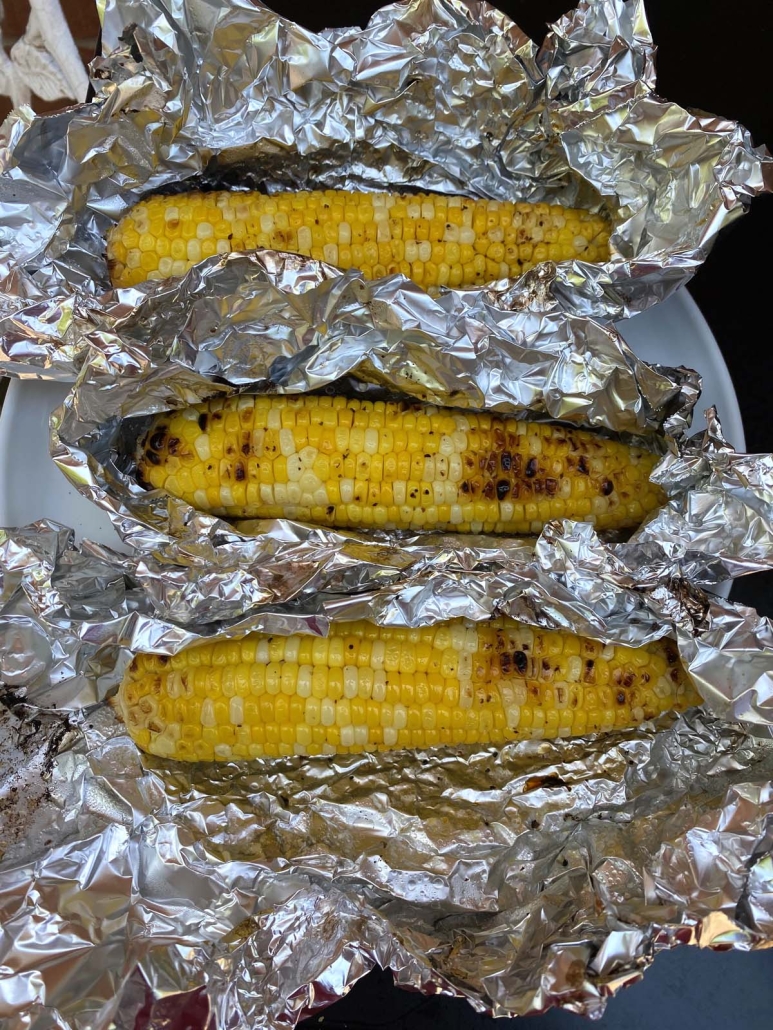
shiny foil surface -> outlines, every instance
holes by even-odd
[[[495,570],[457,571],[355,597],[322,596],[304,606],[269,608],[239,624],[180,626],[169,619],[143,583],[141,561],[86,544],[75,548],[70,531],[49,522],[0,533],[0,672],[4,691],[0,708],[0,1018],[9,1029],[132,1027],[140,1008],[160,1027],[180,1008],[215,1027],[284,1027],[340,996],[375,963],[393,969],[397,984],[466,997],[477,1009],[501,1015],[537,1012],[556,1005],[597,1017],[612,994],[639,978],[658,951],[681,944],[749,949],[773,943],[773,745],[770,740],[773,631],[755,613],[703,593],[672,574],[669,564],[630,565],[586,525],[553,523],[534,552]],[[142,755],[127,736],[108,700],[132,651],[150,648],[168,653],[216,631],[238,633],[248,626],[323,634],[328,620],[349,617],[355,609],[383,622],[429,621],[462,612],[477,620],[499,610],[541,626],[561,626],[630,644],[672,634],[708,705],[622,733],[558,741],[533,740],[498,749],[468,747],[187,767]]]
[[[154,191],[197,186],[427,190],[499,199],[547,200],[608,210],[615,223],[608,263],[549,262],[519,278],[456,294],[452,302],[476,306],[489,321],[523,306],[615,319],[643,310],[688,281],[705,258],[719,230],[746,209],[752,197],[773,187],[772,158],[737,123],[683,109],[655,95],[654,49],[641,0],[586,0],[555,24],[539,49],[503,14],[483,3],[454,0],[414,0],[377,11],[366,28],[336,28],[317,35],[249,0],[222,0],[216,5],[179,0],[105,0],[101,2],[103,55],[92,63],[96,100],[44,118],[22,109],[4,125],[0,154],[0,369],[8,374],[73,379],[83,362],[94,325],[109,329],[125,314],[169,287],[151,283],[132,289],[110,290],[104,250],[106,232],[139,198]],[[309,259],[294,263],[301,278],[275,310],[281,321],[292,316],[295,290],[308,291],[308,303],[324,306],[329,288],[350,288],[350,312],[366,330],[372,323],[371,290],[390,293],[397,322],[419,320],[430,333],[433,300],[397,275],[369,285]]]

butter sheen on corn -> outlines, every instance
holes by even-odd
[[[556,205],[506,202],[430,194],[405,195],[334,190],[278,193],[270,196],[256,192],[220,191],[153,196],[137,204],[108,232],[107,255],[112,284],[123,288],[145,281],[182,275],[196,263],[212,255],[263,248],[305,255],[343,269],[358,268],[368,280],[399,272],[425,288],[444,286],[467,288],[522,274],[543,260],[602,262],[608,258],[610,223],[600,215]]]
[[[196,645],[172,657],[137,654],[118,689],[118,708],[133,739],[141,749],[162,757],[186,761],[243,760],[290,755],[316,755],[433,747],[445,744],[503,744],[520,739],[561,737],[629,728],[670,709],[681,710],[700,701],[678,659],[674,643],[663,640],[638,649],[603,644],[565,632],[552,632],[521,625],[507,617],[480,624],[459,620],[420,629],[382,628],[367,622],[334,624],[329,637],[249,635],[243,639]]]
[[[570,427],[412,403],[359,400],[342,397],[245,395],[214,399],[198,405],[157,416],[137,448],[139,481],[183,500],[200,510],[229,519],[285,518],[340,528],[418,529],[466,532],[539,533],[548,520],[566,518],[591,522],[600,530],[635,527],[666,498],[648,478],[659,457],[649,451]]]

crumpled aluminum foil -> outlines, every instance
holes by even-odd
[[[9,1030],[116,1026],[130,1030],[140,1008],[160,1025],[174,1007],[202,1025],[284,1027],[339,996],[375,963],[393,969],[397,984],[467,997],[476,1008],[500,1015],[533,1013],[554,1005],[598,1017],[611,994],[640,978],[657,951],[682,943],[750,949],[773,942],[773,743],[699,708],[629,732],[567,741],[530,741],[502,749],[463,748],[211,767],[166,763],[138,753],[106,701],[132,649],[170,651],[219,627],[176,627],[157,610],[129,558],[87,544],[75,549],[70,531],[47,522],[19,530],[0,531],[0,677],[6,691],[0,709],[0,1014]],[[585,524],[552,524],[535,553],[498,574],[447,570],[435,611],[414,583],[355,600],[379,621],[412,622],[423,609],[436,619],[460,610],[481,619],[494,607],[538,625],[588,629],[604,639],[638,643],[671,633],[712,709],[749,718],[768,733],[772,723],[773,629],[751,611],[708,596],[672,575],[668,565],[630,567]],[[277,631],[324,632],[325,619],[351,616],[352,598],[340,598],[320,616],[301,609],[266,612],[254,624]]]
[[[143,194],[183,183],[276,189],[308,186],[425,189],[505,199],[550,200],[607,207],[616,216],[611,259],[604,265],[565,261],[458,296],[460,303],[476,304],[489,319],[523,305],[615,319],[643,310],[688,281],[705,258],[719,230],[745,210],[754,195],[773,188],[773,160],[737,123],[681,109],[654,94],[654,49],[641,0],[586,0],[554,26],[539,50],[506,16],[485,4],[450,0],[420,0],[378,10],[365,29],[343,28],[315,34],[247,0],[226,0],[216,5],[150,0],[108,0],[102,5],[104,55],[92,64],[96,101],[39,119],[25,109],[5,124],[0,182],[0,369],[8,374],[72,379],[81,366],[95,322],[104,326],[167,287],[150,284],[129,290],[110,291],[104,252],[105,231]],[[405,322],[431,302],[395,276],[374,288],[392,290],[396,312]],[[315,284],[342,274],[308,259],[300,287],[316,294]],[[363,327],[369,325],[368,287],[364,283],[350,298]]]
[[[697,374],[689,370],[650,366],[635,357],[615,331],[587,318],[555,312],[492,312],[476,296],[449,291],[437,300],[387,279],[369,288],[369,320],[363,325],[357,296],[364,286],[356,278],[334,277],[313,294],[294,290],[301,280],[297,258],[231,255],[224,264],[210,262],[147,298],[113,329],[91,333],[92,356],[61,410],[52,417],[52,455],[63,472],[82,493],[105,509],[120,537],[143,559],[150,589],[177,622],[236,618],[258,604],[287,602],[326,590],[357,593],[452,563],[460,568],[509,561],[527,545],[516,539],[334,530],[283,520],[242,522],[234,526],[158,491],[146,491],[136,483],[134,450],[151,414],[238,388],[303,393],[314,389],[385,390],[456,407],[475,407],[555,419],[658,441],[658,433],[683,434],[700,388]],[[396,292],[416,300],[417,315],[401,316]]]

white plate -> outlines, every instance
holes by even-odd
[[[51,462],[48,450],[48,420],[50,412],[62,402],[68,390],[67,385],[31,380],[13,380],[10,384],[0,418],[0,526],[20,526],[45,517],[74,528],[78,539],[86,538],[123,548],[105,513],[80,495]],[[648,361],[696,368],[703,374],[704,388],[698,412],[713,404],[717,406],[727,438],[739,451],[744,449],[744,437],[739,407],[731,379],[715,339],[692,298],[683,290],[664,303],[620,325],[621,332],[636,354]],[[704,427],[705,421],[700,413],[695,428]]]
[[[662,303],[635,317],[618,323],[617,328],[636,355],[649,362],[674,366],[681,365],[698,370],[703,380],[703,390],[697,406],[692,432],[705,428],[704,410],[716,405],[726,439],[738,451],[745,451],[745,439],[741,414],[732,380],[718,345],[698,306],[684,288]]]

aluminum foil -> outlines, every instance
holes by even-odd
[[[291,315],[277,316],[300,277],[296,259],[233,255],[223,264],[208,263],[144,302],[112,330],[91,333],[92,356],[61,410],[52,417],[52,455],[76,489],[105,509],[120,536],[143,560],[154,594],[176,620],[233,619],[258,604],[287,602],[323,591],[359,592],[452,563],[461,568],[512,560],[527,544],[515,539],[332,530],[283,520],[229,524],[156,491],[147,492],[136,483],[134,451],[151,414],[238,389],[302,392],[317,389],[390,392],[457,407],[474,407],[564,421],[645,438],[662,447],[661,433],[683,434],[698,394],[699,378],[690,370],[650,366],[635,357],[615,331],[586,318],[554,312],[491,313],[476,297],[452,292],[431,302],[429,323],[417,313],[427,311],[426,296],[386,281],[371,288],[369,321],[363,326],[355,299],[362,283],[349,277],[328,279],[321,294],[294,294]],[[396,290],[416,298],[417,314],[402,319],[394,300]]]
[[[533,1013],[555,1005],[597,1017],[616,990],[639,979],[658,951],[680,944],[749,949],[773,943],[773,744],[716,714],[753,715],[757,733],[770,728],[773,631],[767,621],[674,578],[668,566],[630,568],[586,526],[554,524],[534,554],[499,574],[447,571],[436,612],[411,585],[356,600],[378,621],[413,621],[424,608],[440,619],[466,606],[471,619],[504,609],[534,624],[592,630],[603,639],[637,642],[670,633],[707,699],[707,707],[623,733],[566,741],[530,741],[502,749],[469,748],[213,766],[187,766],[142,756],[124,732],[107,699],[133,649],[169,651],[215,631],[240,632],[243,625],[178,627],[158,611],[130,559],[87,544],[73,548],[71,532],[52,523],[0,532],[0,675],[5,691],[0,711],[0,1015],[9,1029],[132,1027],[140,1009],[157,1026],[183,1010],[193,1025],[286,1027],[339,996],[375,963],[391,969],[400,985],[466,997],[477,1009],[501,1015]],[[264,629],[324,632],[326,619],[347,617],[346,596],[319,616],[302,607],[262,613]]]
[[[419,0],[378,10],[365,29],[345,28],[314,34],[248,0],[223,0],[217,6],[157,0],[107,0],[101,5],[103,55],[91,65],[96,100],[41,119],[24,109],[5,123],[0,184],[0,368],[8,374],[72,379],[83,361],[94,324],[107,325],[166,286],[110,291],[104,252],[105,232],[141,195],[181,185],[278,188],[329,187],[423,189],[503,199],[545,200],[588,205],[611,212],[616,225],[607,264],[547,263],[536,272],[456,295],[492,319],[523,305],[614,319],[642,310],[687,282],[705,258],[719,230],[773,184],[773,164],[765,148],[754,149],[747,132],[736,123],[685,110],[655,95],[654,50],[641,0],[586,0],[554,26],[539,49],[504,15],[485,4],[448,0]],[[430,297],[395,276],[374,286],[392,291],[397,316],[404,321],[431,309]],[[340,286],[360,284],[351,295],[353,312],[366,327],[372,318],[368,285],[352,274]],[[301,284],[315,302],[317,283],[342,274],[308,259]],[[282,320],[293,306],[291,298],[276,312]]]

